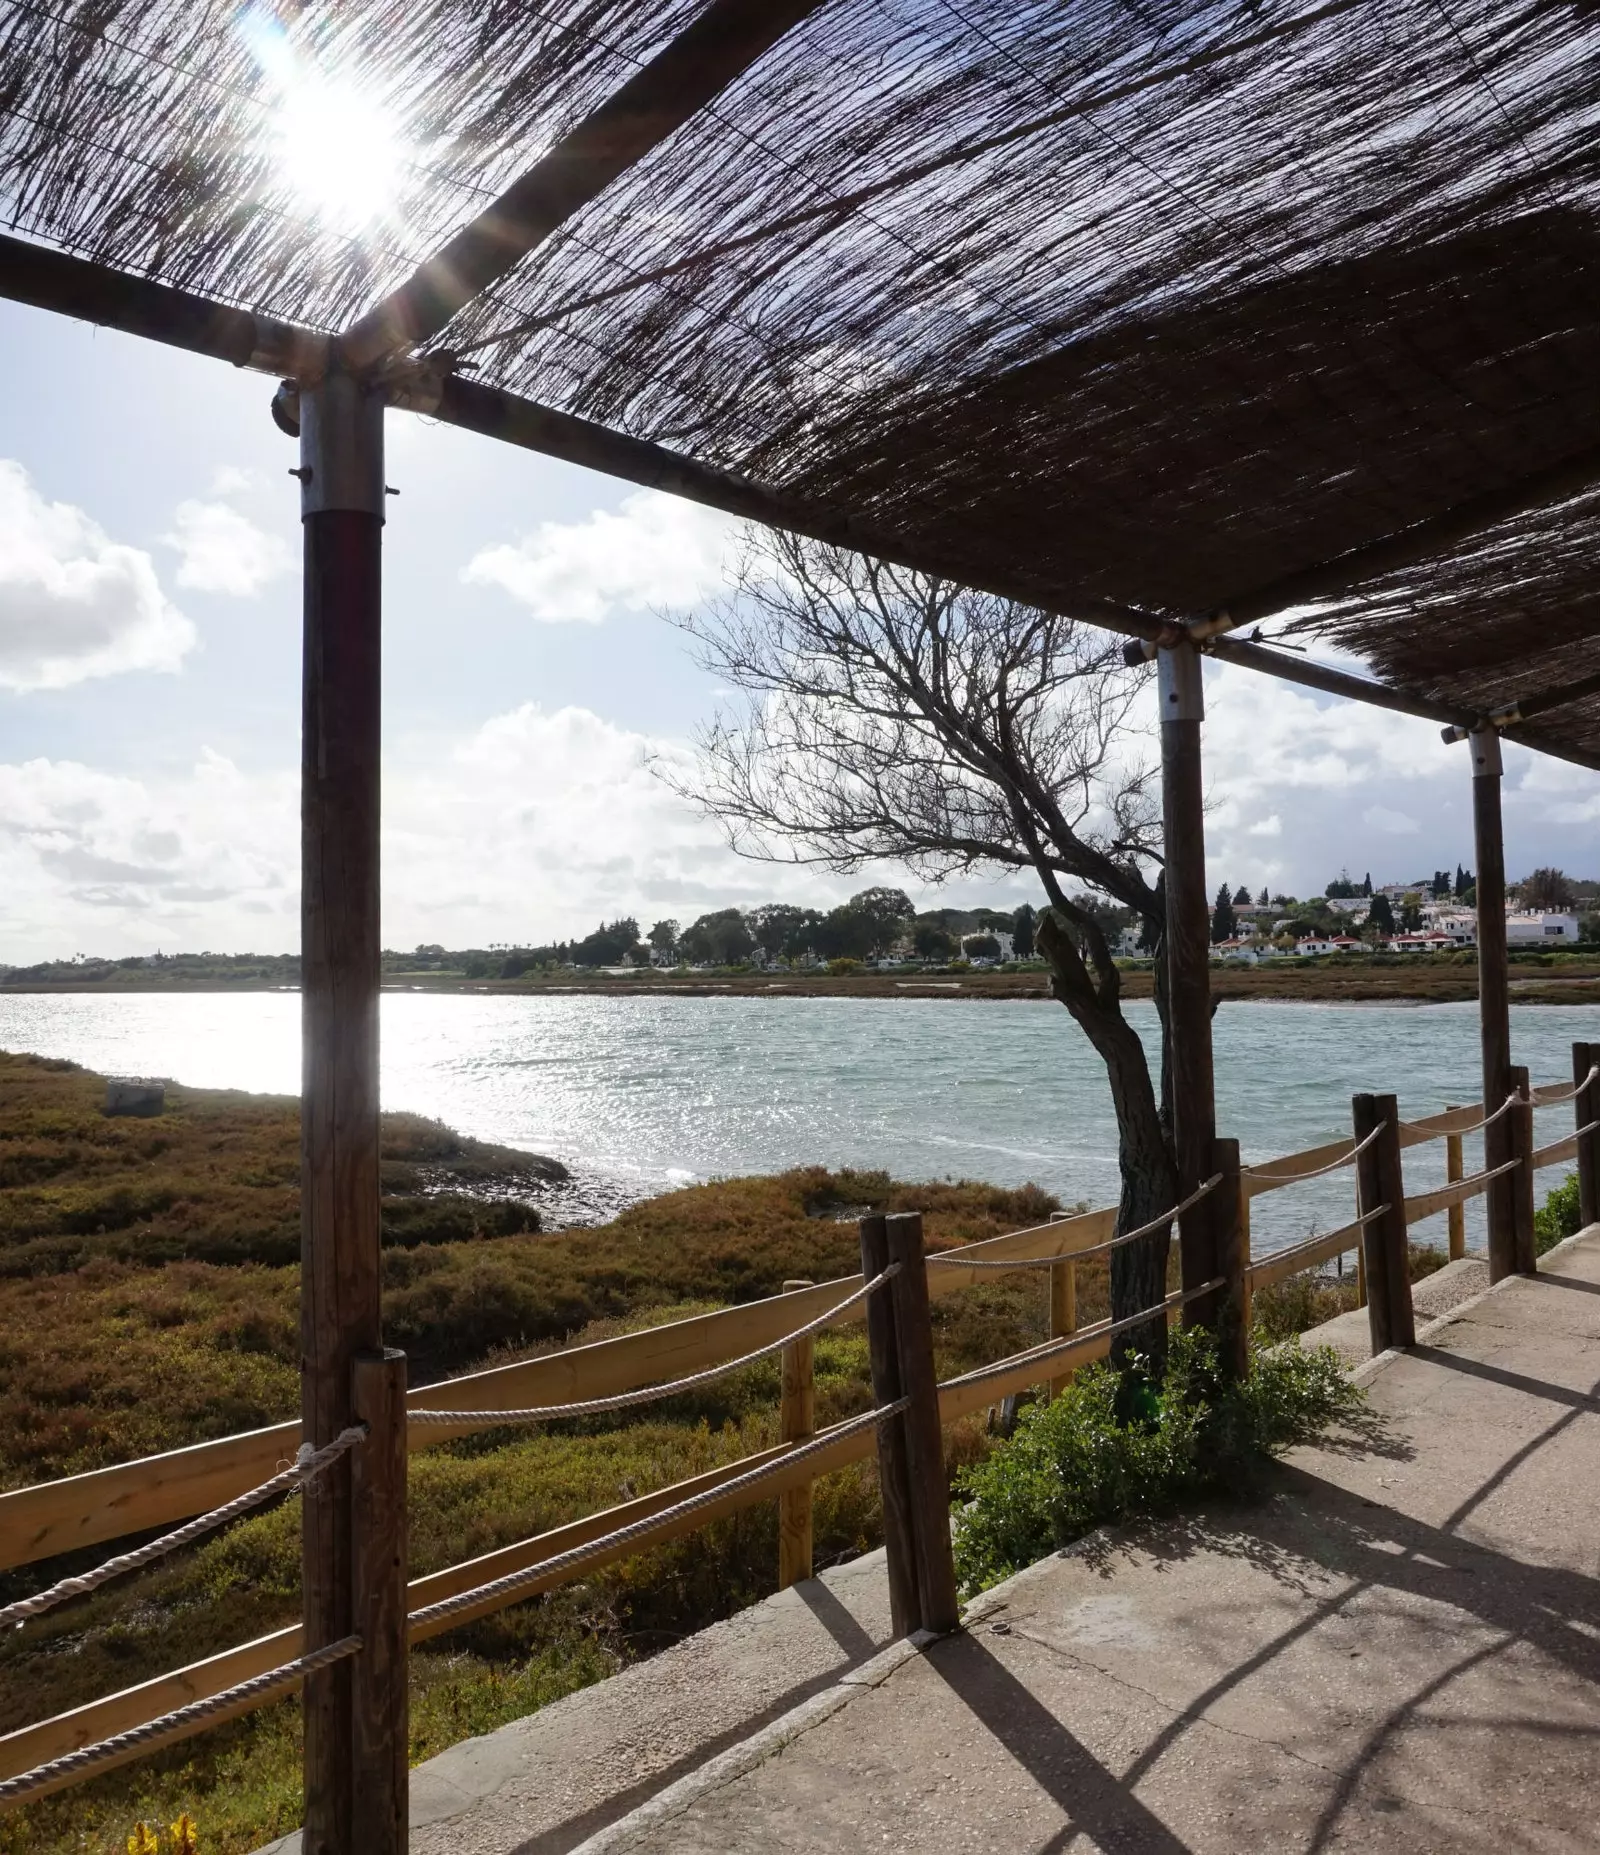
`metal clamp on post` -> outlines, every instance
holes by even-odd
[[[1199,653],[1192,644],[1181,642],[1169,647],[1162,647],[1157,654],[1160,716],[1162,721],[1204,721],[1203,683]]]
[[[298,393],[302,519],[324,512],[345,511],[376,515],[382,522],[386,515],[383,430],[384,395],[346,372],[334,371]]]

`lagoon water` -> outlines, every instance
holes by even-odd
[[[1051,1003],[909,999],[423,995],[392,993],[382,999],[383,1105],[439,1117],[467,1134],[556,1155],[589,1187],[574,1198],[577,1217],[690,1180],[812,1163],[880,1168],[902,1178],[970,1177],[1011,1185],[1033,1180],[1070,1202],[1108,1203],[1117,1193],[1113,1122],[1102,1069],[1062,1008]],[[1228,1002],[1215,1017],[1219,1128],[1240,1138],[1246,1160],[1265,1160],[1348,1132],[1349,1096],[1358,1089],[1397,1093],[1407,1118],[1475,1098],[1478,1055],[1475,1005],[1352,1006]],[[299,997],[291,993],[14,995],[0,997],[0,1048],[69,1058],[96,1070],[166,1076],[194,1086],[292,1093],[299,1087]],[[1354,1190],[1348,1172],[1256,1200],[1252,1231],[1258,1253],[1348,1219]],[[1572,1040],[1600,1040],[1600,1007],[1514,1008],[1513,1052],[1540,1083],[1569,1078]],[[1443,1141],[1407,1153],[1407,1186],[1417,1191],[1444,1180]],[[1536,1117],[1541,1143],[1571,1129],[1571,1108],[1558,1106]],[[1155,1035],[1153,1007],[1129,1008],[1149,1044]],[[1443,1244],[1443,1215],[1415,1233]],[[1482,1238],[1469,1216],[1469,1243]]]

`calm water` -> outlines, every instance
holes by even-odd
[[[1108,1202],[1116,1193],[1113,1124],[1102,1070],[1062,1009],[1045,1003],[912,1000],[428,996],[386,994],[382,1008],[384,1105],[433,1115],[473,1135],[556,1155],[593,1186],[590,1207],[714,1175],[769,1171],[801,1163],[881,1167],[902,1178],[973,1177],[1011,1185],[1032,1180],[1072,1201]],[[1267,1159],[1347,1132],[1349,1095],[1360,1089],[1396,1092],[1408,1118],[1475,1096],[1478,1055],[1475,1006],[1373,1007],[1227,1003],[1215,1018],[1219,1128],[1240,1138],[1246,1159]],[[97,1070],[170,1076],[190,1085],[291,1093],[299,1087],[299,998],[294,994],[0,996],[0,1048],[66,1057]],[[1513,1011],[1513,1051],[1540,1082],[1570,1077],[1570,1042],[1600,1038],[1600,1007],[1526,1007]],[[1348,1173],[1258,1199],[1253,1218],[1258,1249],[1286,1242],[1349,1218],[1353,1187]],[[1443,1180],[1443,1141],[1407,1154],[1408,1186],[1420,1190]],[[1571,1128],[1570,1107],[1537,1116],[1541,1143]],[[1134,1004],[1130,1011],[1150,1043],[1154,1009]]]

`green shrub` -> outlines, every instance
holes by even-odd
[[[1219,1375],[1213,1342],[1200,1331],[1179,1331],[1172,1336],[1166,1377],[1131,1420],[1118,1415],[1118,1376],[1106,1365],[1085,1368],[1058,1399],[1026,1408],[1013,1438],[958,1478],[967,1503],[955,1515],[956,1564],[963,1591],[970,1596],[1105,1523],[1164,1513],[1205,1494],[1247,1491],[1269,1457],[1357,1416],[1363,1401],[1330,1349],[1303,1350],[1296,1342],[1255,1350],[1245,1379],[1226,1385]]]
[[[1534,1220],[1536,1253],[1541,1256],[1581,1228],[1581,1217],[1578,1175],[1572,1172],[1547,1194],[1544,1205],[1535,1212]]]

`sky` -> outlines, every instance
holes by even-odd
[[[298,943],[299,520],[295,446],[269,420],[269,379],[20,307],[0,305],[9,390],[0,406],[0,963],[165,950],[288,951]],[[826,906],[875,881],[905,886],[921,906],[1037,903],[1036,886],[1021,878],[966,881],[934,892],[889,865],[850,878],[744,861],[670,793],[654,768],[683,760],[722,696],[661,609],[690,608],[720,589],[731,529],[712,513],[414,417],[388,415],[389,520],[385,540],[384,944],[535,943],[583,934],[602,917],[691,918],[709,908],[781,899]],[[1467,751],[1442,745],[1436,726],[1328,699],[1232,667],[1207,665],[1206,757],[1211,881],[1315,894],[1342,869],[1394,881],[1473,861]],[[1576,875],[1599,875],[1600,777],[1508,747],[1505,807],[1510,874],[1553,862]]]

